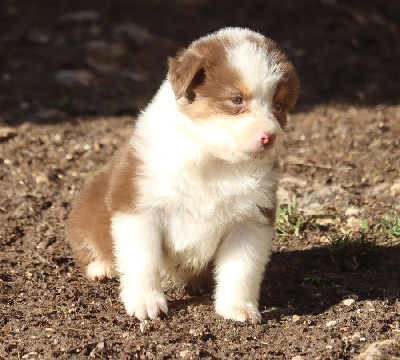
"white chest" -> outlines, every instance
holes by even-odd
[[[263,164],[249,164],[237,166],[217,160],[200,163],[187,162],[182,158],[178,159],[166,156],[165,161],[157,166],[149,166],[141,179],[141,207],[157,209],[163,229],[163,239],[167,265],[171,269],[184,269],[189,272],[195,273],[202,270],[215,255],[219,246],[225,235],[234,224],[241,221],[259,216],[258,206],[270,208],[274,206],[276,175],[271,166]]]
[[[205,191],[195,187],[181,192],[175,190],[175,195],[163,209],[162,214],[164,229],[164,243],[168,261],[173,267],[196,272],[204,268],[215,255],[220,243],[233,224],[250,218],[254,218],[259,215],[258,205],[271,204],[273,197],[267,190],[259,186],[241,184],[240,188],[228,184],[217,192],[209,190]]]
[[[168,215],[166,219],[166,227],[164,235],[164,243],[166,256],[169,268],[173,267],[176,272],[182,271],[183,272],[196,273],[204,268],[214,256],[226,228],[226,224],[219,224],[210,217],[200,217],[185,211],[178,211]]]

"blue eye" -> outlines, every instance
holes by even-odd
[[[275,107],[275,111],[280,112],[278,113],[282,112],[282,111],[284,107],[284,106],[283,102],[278,102]]]
[[[241,105],[243,102],[243,98],[241,96],[237,96],[231,99],[232,103],[234,103],[236,105]]]

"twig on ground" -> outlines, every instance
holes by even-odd
[[[45,258],[37,252],[35,252],[37,258],[43,263],[47,265],[50,265],[51,263],[50,261]]]
[[[350,167],[337,167],[327,164],[314,164],[309,162],[305,162],[301,163],[302,162],[298,162],[296,163],[287,163],[287,165],[295,165],[312,167],[319,168],[327,169],[331,169],[341,171],[349,172],[352,168]]]

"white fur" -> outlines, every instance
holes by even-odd
[[[276,156],[275,149],[269,150],[267,155],[261,159],[249,155],[252,139],[242,139],[241,135],[246,128],[255,123],[277,135],[276,148],[282,143],[282,131],[277,120],[271,113],[272,96],[279,78],[272,55],[270,59],[249,44],[245,43],[231,50],[230,57],[232,64],[240,70],[245,81],[255,89],[254,112],[235,121],[230,117],[194,122],[179,111],[170,82],[166,80],[150,105],[139,117],[131,144],[135,155],[140,159],[142,164],[137,178],[140,195],[136,204],[135,214],[115,213],[112,218],[112,233],[115,243],[115,252],[118,270],[121,274],[121,296],[128,314],[134,315],[140,319],[153,318],[161,311],[167,312],[167,304],[161,288],[160,273],[166,272],[178,281],[185,281],[205,268],[210,261],[215,260],[215,276],[217,283],[215,294],[217,312],[226,318],[242,321],[248,319],[255,323],[260,322],[261,318],[258,308],[259,289],[265,265],[269,257],[273,232],[272,226],[260,212],[259,207],[273,208],[278,173],[272,168]],[[239,36],[238,45],[245,31],[227,29]]]
[[[234,225],[222,243],[217,255],[216,264],[216,273],[217,287],[215,293],[217,313],[225,317],[242,321],[249,319],[254,323],[260,323],[261,317],[258,308],[258,304],[259,290],[264,270],[264,266],[269,257],[274,232],[272,227],[267,227],[258,222],[252,221],[244,221]]]
[[[273,232],[260,212],[258,206],[270,208],[274,207],[274,189],[278,175],[272,168],[275,152],[271,153],[271,159],[255,159],[233,163],[216,158],[209,153],[209,147],[200,140],[195,142],[188,134],[187,128],[193,126],[191,119],[186,118],[173,106],[175,97],[167,81],[149,108],[139,119],[136,135],[131,142],[137,155],[145,164],[138,179],[141,195],[136,209],[143,212],[158,209],[153,215],[158,221],[148,219],[146,223],[138,225],[138,216],[127,215],[129,219],[122,220],[124,215],[118,214],[113,217],[113,235],[116,241],[116,254],[122,277],[122,298],[129,314],[135,314],[138,318],[153,317],[161,310],[166,312],[166,304],[163,300],[158,275],[163,270],[179,282],[185,282],[206,267],[211,260],[217,258],[216,275],[218,286],[216,292],[216,311],[224,317],[241,321],[248,319],[255,323],[261,319],[257,308],[259,285],[269,253]],[[163,232],[165,257],[161,260],[160,247],[160,234],[156,231]],[[138,279],[145,279],[146,283],[138,286]],[[142,244],[147,244],[146,250]]]
[[[113,265],[107,262],[98,260],[99,261],[94,261],[89,264],[86,269],[86,275],[89,279],[94,280],[99,280],[113,277]]]
[[[281,79],[283,75],[277,62],[276,58],[277,54],[272,51],[267,53],[259,48],[257,48],[255,44],[250,42],[242,42],[240,45],[230,48],[228,53],[230,61],[239,73],[246,84],[252,89],[253,95],[255,97],[263,100],[262,104],[268,104],[274,94],[277,84]]]
[[[168,310],[166,300],[161,287],[160,271],[163,263],[161,244],[161,234],[156,217],[152,214],[145,213],[137,215],[116,213],[112,218],[112,225],[111,229],[115,247],[115,253],[117,260],[117,268],[121,275],[121,298],[129,315],[135,315],[138,319],[143,320],[148,317],[152,319],[158,316],[160,310],[166,313]]]

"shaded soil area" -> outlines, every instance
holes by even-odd
[[[338,359],[366,359],[369,354],[374,359],[390,359],[400,355],[400,241],[386,232],[382,224],[387,217],[393,219],[400,211],[400,69],[398,62],[400,51],[400,5],[398,1],[236,1],[179,0],[167,1],[9,1],[0,10],[0,358],[165,358]],[[64,228],[72,199],[87,179],[105,163],[130,134],[137,112],[150,100],[166,73],[167,57],[199,36],[227,25],[247,26],[275,39],[288,54],[298,70],[302,83],[299,103],[289,122],[286,154],[282,160],[282,181],[279,195],[281,204],[290,203],[295,194],[298,209],[304,213],[305,220],[298,236],[292,232],[276,239],[261,291],[262,325],[254,325],[226,321],[214,314],[211,294],[169,296],[169,314],[158,320],[141,323],[127,316],[119,299],[118,281],[88,282],[75,267],[70,249],[64,240]],[[358,247],[337,248],[346,233]]]

